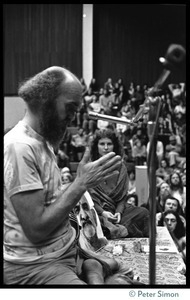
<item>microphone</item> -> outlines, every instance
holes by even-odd
[[[160,56],[159,60],[163,65],[165,69],[169,69],[170,70],[174,68],[174,67],[178,67],[177,68],[182,66],[183,62],[185,62],[186,55],[186,51],[184,47],[181,45],[175,44],[171,44],[168,49],[166,53],[165,58],[161,57]]]
[[[88,114],[90,119],[99,120],[97,119],[102,120],[114,123],[119,123],[124,125],[128,124],[132,124],[133,122],[132,120],[128,119],[123,119],[116,117],[108,115],[100,114],[93,112],[89,112]]]
[[[133,119],[133,122],[137,122],[142,116],[150,110],[151,109],[147,107],[147,104],[155,104],[153,98],[153,97],[158,96],[160,92],[162,87],[166,81],[174,67],[175,67],[179,68],[185,60],[186,55],[186,51],[183,46],[176,44],[171,44],[168,48],[165,57],[160,57],[159,60],[163,65],[164,67],[163,71],[154,85],[147,94],[144,104],[140,105],[140,108],[136,115]]]

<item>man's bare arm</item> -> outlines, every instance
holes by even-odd
[[[15,210],[25,233],[31,242],[36,243],[40,242],[47,238],[54,230],[60,226],[64,219],[67,218],[70,212],[75,206],[83,194],[88,188],[96,186],[106,178],[118,174],[121,163],[121,157],[114,154],[113,152],[108,154],[93,162],[88,162],[89,158],[89,151],[88,149],[78,167],[76,178],[72,184],[64,191],[60,192],[58,199],[48,207],[44,207],[44,195],[43,190],[28,191],[16,194],[11,197],[12,202]]]

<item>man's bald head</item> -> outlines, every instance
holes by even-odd
[[[36,113],[44,107],[42,106],[48,102],[56,101],[55,100],[60,94],[64,94],[67,97],[73,98],[78,97],[76,98],[81,98],[82,92],[82,87],[80,82],[78,78],[72,73],[68,70],[62,67],[57,66],[53,66],[48,68],[37,74],[20,85],[18,92],[18,94],[27,104],[30,110],[34,113]]]

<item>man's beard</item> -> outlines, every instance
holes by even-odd
[[[45,107],[43,110],[41,114],[40,123],[40,130],[41,134],[52,146],[57,147],[63,138],[65,132],[67,127],[68,122],[65,120],[60,121],[58,114],[55,107],[54,106],[52,107]]]

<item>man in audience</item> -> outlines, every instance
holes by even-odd
[[[84,132],[83,128],[80,128],[79,126],[78,131],[76,134],[72,135],[71,142],[71,150],[73,154],[74,158],[74,159],[76,162],[80,161],[82,155],[84,154],[86,146],[87,146],[87,136]]]

